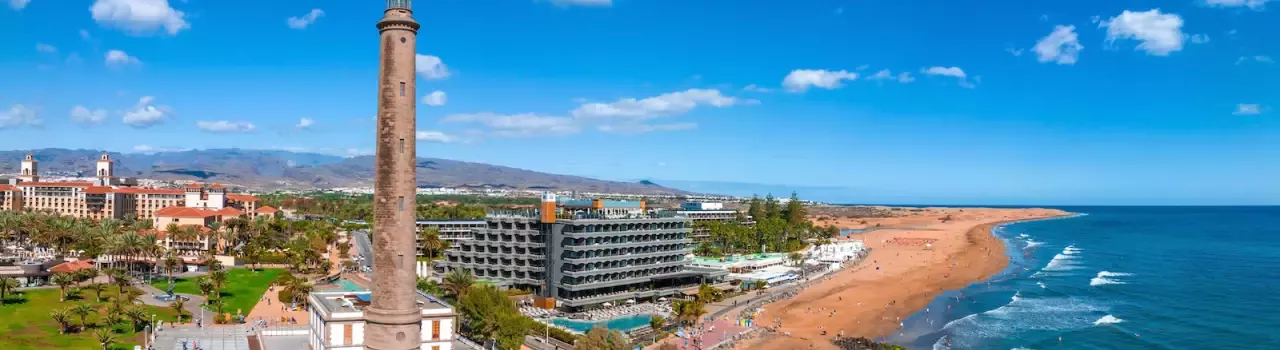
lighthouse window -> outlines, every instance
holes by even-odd
[[[403,155],[405,148],[405,140],[404,138],[400,138],[399,141],[400,153],[402,153]]]
[[[405,197],[402,196],[398,197],[398,210],[402,212],[403,212],[404,208],[404,198]]]
[[[405,96],[405,82],[400,82],[400,96]]]

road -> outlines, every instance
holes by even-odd
[[[351,232],[353,237],[354,237],[355,243],[358,253],[363,259],[358,262],[361,266],[366,267],[371,271],[373,267],[373,259],[372,261],[373,251],[371,241],[367,230],[356,230]]]

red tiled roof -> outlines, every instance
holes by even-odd
[[[90,182],[20,182],[18,186],[21,187],[33,187],[37,186],[48,187],[92,187],[94,183]]]
[[[244,212],[235,208],[229,207],[225,207],[215,212],[219,215],[228,216],[239,216],[244,214]]]
[[[51,272],[58,273],[69,273],[87,269],[94,267],[90,260],[77,260],[75,261],[66,262],[53,266],[50,270]]]
[[[115,190],[121,193],[128,193],[151,194],[184,194],[186,190],[179,189],[157,188],[150,188],[128,187],[122,187]]]
[[[270,206],[263,206],[257,209],[256,208],[256,212],[261,213],[270,214],[278,212],[279,210]]]
[[[113,188],[109,187],[101,186],[93,186],[85,189],[84,192],[87,194],[104,194],[113,192]]]
[[[197,183],[190,183],[192,184],[188,184],[184,187],[189,188],[203,188],[203,186]]]
[[[226,186],[220,184],[216,184],[216,183],[212,185],[207,188],[216,189],[226,188]]]
[[[230,200],[246,202],[252,202],[259,201],[257,197],[251,195],[239,194],[226,194],[226,198]]]
[[[0,191],[18,191],[20,190],[16,187],[11,185],[5,184],[0,184]]]
[[[167,236],[168,232],[163,229],[149,229],[147,230],[140,231],[140,234],[155,234],[157,239],[163,240]],[[201,233],[209,233],[213,231],[209,228],[201,225],[187,224],[189,225],[180,225],[179,228],[198,227]]]
[[[219,215],[216,211],[197,208],[182,207],[176,206],[171,206],[158,210],[153,214],[156,216],[173,217],[202,218]]]

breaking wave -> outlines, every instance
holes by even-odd
[[[1113,316],[1108,314],[1094,322],[1094,325],[1097,326],[1109,324],[1114,324],[1119,323],[1124,321],[1124,320]]]

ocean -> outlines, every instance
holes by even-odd
[[[1010,224],[997,228],[994,233],[1006,242],[1007,253],[1012,259],[1009,268],[989,280],[942,294],[925,309],[904,320],[902,331],[884,339],[914,349],[1280,349],[1280,207],[1060,207],[1081,216]]]

